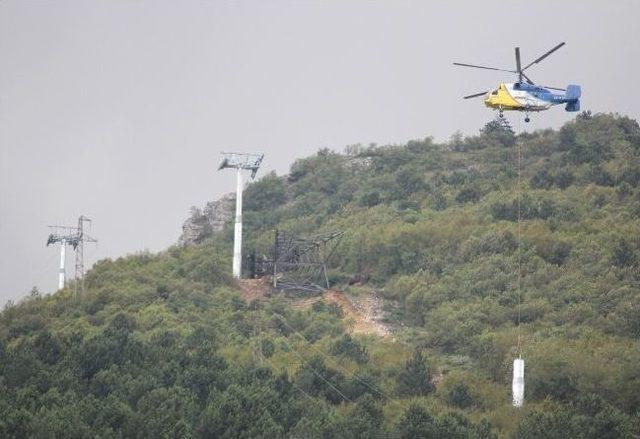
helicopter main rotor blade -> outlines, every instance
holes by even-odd
[[[561,91],[566,91],[566,89],[557,87],[554,87],[542,85],[539,87],[542,87],[548,89],[556,90]],[[523,73],[523,76],[530,85],[536,85],[532,80]]]
[[[511,70],[503,69],[492,67],[483,66],[460,63],[455,62],[452,64],[459,66],[469,67],[476,68],[491,70],[508,72],[512,73],[516,73],[515,71]]]
[[[531,85],[535,85],[535,84],[528,76],[521,72],[522,76],[526,79],[527,83]]]
[[[547,57],[560,48],[565,45],[565,42],[562,42],[532,62],[526,66],[521,70],[525,70],[534,64],[538,63]]]
[[[477,97],[485,95],[489,92],[488,91],[484,91],[482,92],[470,95],[464,96],[463,99],[468,99]]]

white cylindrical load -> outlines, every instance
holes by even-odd
[[[243,184],[241,170],[239,167],[237,170],[237,186],[236,209],[234,240],[233,272],[233,276],[238,279],[241,279],[242,245],[242,196]]]
[[[66,259],[65,255],[66,243],[64,239],[60,241],[61,248],[60,255],[59,281],[58,288],[60,289],[64,288],[65,284],[65,259]]]
[[[522,407],[524,400],[524,391],[525,387],[524,376],[524,359],[515,359],[513,366],[513,380],[512,384],[513,398],[513,407]]]

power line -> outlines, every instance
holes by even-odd
[[[317,371],[303,355],[299,353],[295,347],[285,339],[285,343],[290,347],[292,352],[298,356],[306,366],[310,368],[314,374],[327,384],[340,395],[343,399],[353,403],[353,401],[349,398],[342,392],[333,384],[324,377],[321,373]]]
[[[273,315],[279,318],[285,326],[292,330],[293,333],[297,335],[304,340],[311,349],[325,358],[329,359],[333,362],[334,366],[341,370],[344,373],[350,376],[369,389],[388,399],[394,399],[381,390],[373,387],[370,384],[358,377],[356,373],[348,371],[347,369],[342,366],[336,361],[314,346],[299,332],[285,321],[284,317],[278,314],[274,313]]]
[[[308,398],[313,401],[316,401],[315,398],[299,386],[292,380],[290,382],[294,388],[295,388],[301,392],[302,394]],[[264,360],[268,362],[274,369],[278,369],[277,368],[270,359],[269,359],[265,357]]]
[[[311,369],[314,374],[327,384],[331,388],[337,392],[345,401],[354,402],[349,398],[334,385],[325,378],[321,373],[317,371],[303,355],[299,353],[295,347],[285,338],[283,341],[288,345],[292,352],[296,354],[303,362],[300,364],[305,364]],[[268,360],[263,354],[262,356],[261,337],[260,340],[260,356],[261,360]],[[281,319],[283,318],[276,313],[272,313],[272,315]],[[283,323],[288,326],[288,325],[283,319]],[[300,390],[307,394],[301,388]],[[268,362],[272,365],[271,361]]]

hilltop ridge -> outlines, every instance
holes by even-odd
[[[182,242],[158,254],[143,253],[99,262],[86,274],[87,294],[75,301],[70,287],[46,297],[37,293],[0,313],[0,436],[5,437],[447,437],[451,438],[632,437],[640,434],[639,316],[640,312],[640,125],[626,116],[585,112],[559,129],[516,134],[498,122],[490,122],[475,136],[456,135],[440,144],[429,138],[391,146],[350,146],[342,154],[325,149],[293,163],[287,175],[266,174],[245,188],[245,252],[267,253],[276,228],[304,235],[327,229],[345,232],[328,269],[331,285],[357,302],[375,292],[391,338],[349,331],[347,314],[332,299],[293,295],[303,306],[292,306],[292,298],[276,292],[263,300],[243,299],[242,287],[231,277],[232,226],[230,216],[194,210]],[[509,404],[510,372],[519,320],[526,366],[526,405],[518,411]],[[518,189],[518,151],[522,152],[521,193]],[[518,259],[521,263],[522,283],[518,290]],[[518,199],[522,221],[518,233]]]

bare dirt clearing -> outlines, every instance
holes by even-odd
[[[336,303],[341,306],[346,319],[350,322],[350,331],[355,334],[371,334],[387,338],[390,334],[389,328],[381,321],[383,316],[381,299],[374,292],[357,296],[350,296],[340,291],[330,290],[323,294],[323,299],[330,303]]]
[[[338,290],[328,290],[321,295],[300,299],[292,299],[291,306],[296,309],[306,309],[321,300],[331,303],[335,303],[340,306],[349,325],[350,332],[354,334],[369,334],[387,338],[391,336],[389,326],[383,322],[384,315],[382,298],[375,292],[364,293],[357,296],[348,295]],[[244,279],[239,282],[242,297],[248,302],[258,299],[269,297],[271,289],[267,279]]]
[[[266,278],[261,278],[259,279],[243,279],[239,280],[240,291],[243,298],[249,303],[254,300],[269,297],[270,293],[270,286]]]

